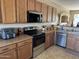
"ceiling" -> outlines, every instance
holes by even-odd
[[[64,7],[67,9],[72,10],[79,10],[79,0],[51,0],[51,1]]]

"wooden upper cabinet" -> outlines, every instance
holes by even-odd
[[[36,9],[35,7],[36,11],[41,12],[42,10],[42,3],[37,1],[36,2],[36,7],[35,5]]]
[[[53,8],[50,6],[48,6],[48,22],[52,22],[53,12]]]
[[[32,46],[29,42],[28,44],[18,48],[18,59],[30,59],[32,56]]]
[[[1,5],[1,0],[0,2],[0,23],[2,23],[2,16]]]
[[[17,10],[17,22],[20,23],[26,23],[27,21],[27,0],[16,0]]]
[[[55,22],[56,21],[58,17],[57,10],[56,8],[53,8],[53,12],[51,13],[53,13],[52,22]]]
[[[48,14],[48,6],[47,5],[42,3],[42,8],[43,18],[43,22],[47,22],[48,16],[47,18]]]
[[[28,10],[35,10],[35,6],[36,0],[28,0]]]
[[[1,4],[0,8],[1,6],[2,19],[2,23],[16,23],[16,15],[15,4],[15,0],[0,0]]]

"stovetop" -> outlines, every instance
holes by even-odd
[[[44,34],[44,32],[36,30],[27,30],[29,31],[24,31],[24,35],[25,34],[32,36],[36,36]]]

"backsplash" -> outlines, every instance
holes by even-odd
[[[25,24],[0,24],[0,29],[5,28],[21,28],[33,26],[38,26],[39,27],[44,25],[48,25],[46,26],[51,25],[55,25],[55,23],[29,23]]]

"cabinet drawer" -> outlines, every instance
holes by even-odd
[[[9,45],[2,47],[0,47],[0,53],[2,53],[10,50],[16,48],[16,44],[11,44],[13,45]]]
[[[27,39],[29,40],[25,40],[23,41],[18,43],[17,46],[19,47],[24,45],[29,44],[31,43],[32,45],[32,39]]]

